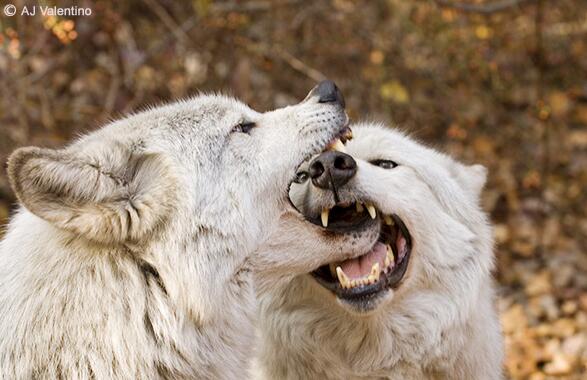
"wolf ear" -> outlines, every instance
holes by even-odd
[[[479,196],[486,182],[487,176],[487,169],[483,165],[477,164],[468,166],[466,165],[458,164],[456,170],[454,172],[458,179],[461,184],[476,197],[480,197]]]
[[[10,157],[8,163],[8,175],[13,188],[19,200],[32,213],[56,226],[98,242],[110,244],[131,241],[137,241],[154,230],[171,212],[176,190],[176,182],[172,176],[167,163],[160,154],[132,153],[118,149],[103,156],[101,162],[93,159],[64,151],[28,147],[16,150]]]

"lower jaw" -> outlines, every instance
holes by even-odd
[[[368,296],[352,298],[341,297],[340,295],[335,295],[337,301],[340,305],[342,307],[353,314],[360,316],[368,316],[376,312],[378,308],[392,298],[394,294],[394,290],[390,288],[378,291],[378,292],[369,294]]]
[[[333,295],[337,303],[346,311],[354,315],[362,317],[372,315],[379,307],[393,298],[395,291],[394,286],[383,286],[379,284],[370,285],[373,289],[367,292],[362,289],[357,288],[344,290],[344,292],[336,291],[325,286],[315,273],[309,273],[314,284]]]
[[[389,273],[381,273],[381,277],[379,281],[373,284],[366,285],[350,288],[341,288],[340,284],[328,281],[321,277],[319,273],[315,271],[310,273],[316,283],[334,295],[340,304],[357,312],[366,313],[374,310],[386,300],[392,297],[396,289],[401,286],[409,264],[410,256],[409,252],[402,260],[398,262],[395,270]]]

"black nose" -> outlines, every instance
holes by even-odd
[[[337,151],[328,151],[321,154],[310,163],[309,169],[309,173],[312,179],[314,185],[323,189],[331,189],[339,187],[345,184],[356,174],[357,168],[356,162],[350,155]]]
[[[319,97],[319,103],[338,103],[341,107],[345,108],[345,101],[341,91],[338,88],[334,82],[329,80],[324,80],[311,90],[309,95],[310,97],[317,96]]]

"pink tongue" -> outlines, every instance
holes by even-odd
[[[340,265],[345,274],[351,279],[357,279],[369,275],[371,272],[372,267],[375,262],[379,262],[380,267],[382,270],[386,254],[386,246],[378,241],[369,252],[359,257],[342,262]]]

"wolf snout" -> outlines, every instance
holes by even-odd
[[[342,93],[333,81],[328,80],[324,80],[311,90],[307,97],[310,98],[317,96],[319,103],[330,103],[339,104],[343,108],[345,108],[345,101]]]
[[[345,153],[337,151],[326,151],[318,156],[310,163],[309,172],[313,184],[318,187],[324,189],[334,189],[346,184],[356,173],[357,169],[357,165],[354,159],[349,155]]]

